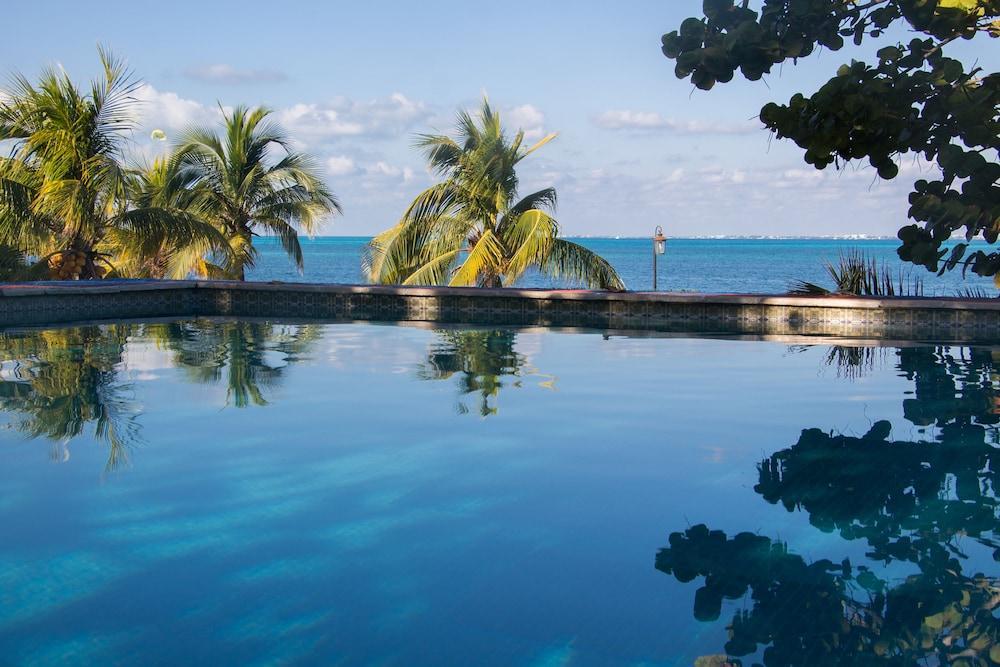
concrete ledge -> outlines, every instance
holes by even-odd
[[[772,335],[852,337],[875,340],[1000,343],[1000,299],[811,297],[783,295],[694,294],[628,292],[620,293],[578,290],[500,289],[200,281],[116,281],[112,282],[47,282],[0,285],[0,328],[94,320],[208,316],[286,318],[560,327],[755,336]]]

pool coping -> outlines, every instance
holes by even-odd
[[[46,281],[34,283],[0,283],[0,297],[19,297],[44,295],[107,294],[185,289],[259,291],[398,296],[436,297],[441,296],[472,296],[480,298],[515,298],[539,300],[626,302],[695,303],[877,309],[903,309],[907,308],[961,310],[983,310],[1000,311],[1000,298],[928,297],[862,297],[847,295],[740,294],[736,293],[649,292],[637,291],[618,292],[570,289],[448,287],[422,287],[351,284],[233,281],[179,280],[145,281],[84,282],[76,281]]]
[[[877,297],[646,292],[615,292],[555,289],[420,287],[270,282],[204,281],[45,282],[0,284],[0,327],[169,316],[232,316],[372,321],[410,321],[467,324],[566,327],[609,330],[654,331],[705,334],[824,336],[894,340],[1000,342],[1000,299],[929,297]]]

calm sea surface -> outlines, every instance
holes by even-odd
[[[489,329],[198,320],[0,333],[0,665],[227,665],[586,666],[728,664],[805,665],[988,665],[1000,662],[1000,504],[1000,351],[984,347],[861,347]]]
[[[993,291],[992,281],[971,275],[963,281],[960,270],[939,278],[922,268],[905,265],[896,256],[897,240],[762,240],[734,239],[728,240],[670,239],[666,256],[660,257],[660,290],[735,293],[784,293],[795,280],[804,280],[832,287],[824,267],[826,262],[837,260],[840,253],[856,247],[893,267],[901,267],[923,280],[924,292],[929,295],[953,295],[962,288],[979,287]],[[365,283],[361,270],[361,251],[368,239],[360,237],[325,237],[303,240],[306,273],[300,275],[274,239],[258,239],[261,255],[258,267],[248,275],[251,280],[269,280],[350,283]],[[614,265],[630,290],[650,290],[652,285],[651,241],[644,239],[587,238],[575,240],[602,255]],[[555,286],[541,276],[527,276],[520,284],[532,287]]]

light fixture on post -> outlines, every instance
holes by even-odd
[[[663,233],[662,226],[657,226],[654,233],[653,242],[653,291],[657,291],[658,265],[658,256],[665,254],[666,246],[666,238]]]

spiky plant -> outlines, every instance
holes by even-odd
[[[505,132],[499,115],[484,98],[478,115],[463,111],[458,114],[457,136],[420,135],[416,145],[425,152],[430,168],[444,179],[417,196],[398,224],[375,237],[368,246],[364,267],[371,281],[383,284],[476,286],[499,287],[512,285],[529,269],[534,268],[551,277],[561,277],[596,288],[622,290],[625,285],[608,262],[590,250],[559,237],[559,227],[552,213],[557,200],[555,188],[546,188],[519,199],[516,169],[520,162],[556,137],[552,133],[531,146],[525,146],[523,130],[509,138]]]
[[[225,240],[214,227],[183,211],[173,211],[155,206],[133,205],[129,197],[129,174],[123,160],[130,133],[135,129],[135,92],[140,83],[122,62],[104,48],[99,50],[103,73],[86,89],[79,88],[63,70],[46,70],[36,85],[21,75],[12,76],[10,87],[0,94],[0,141],[11,141],[14,147],[9,157],[0,158],[0,242],[49,264],[54,277],[93,280],[114,271],[114,255],[122,250],[138,256],[150,255],[165,244],[175,248],[197,247],[222,248]]]
[[[807,281],[796,281],[789,290],[790,294],[821,295],[834,293],[863,296],[923,296],[923,281],[901,268],[894,270],[886,264],[879,264],[875,258],[870,258],[861,249],[853,248],[848,251],[841,252],[837,263],[827,262],[826,269],[835,286],[834,291]]]
[[[210,222],[225,236],[230,252],[217,263],[200,260],[204,255],[195,253],[190,256],[192,268],[202,274],[244,280],[248,269],[254,266],[258,254],[252,239],[262,233],[276,236],[301,271],[304,259],[298,236],[300,230],[310,234],[315,232],[324,218],[342,211],[338,201],[323,182],[313,158],[293,150],[290,140],[278,126],[268,120],[270,111],[264,108],[238,107],[225,114],[222,134],[206,128],[189,130],[181,139],[173,159],[177,182],[192,187],[198,196],[194,205],[198,215]]]

